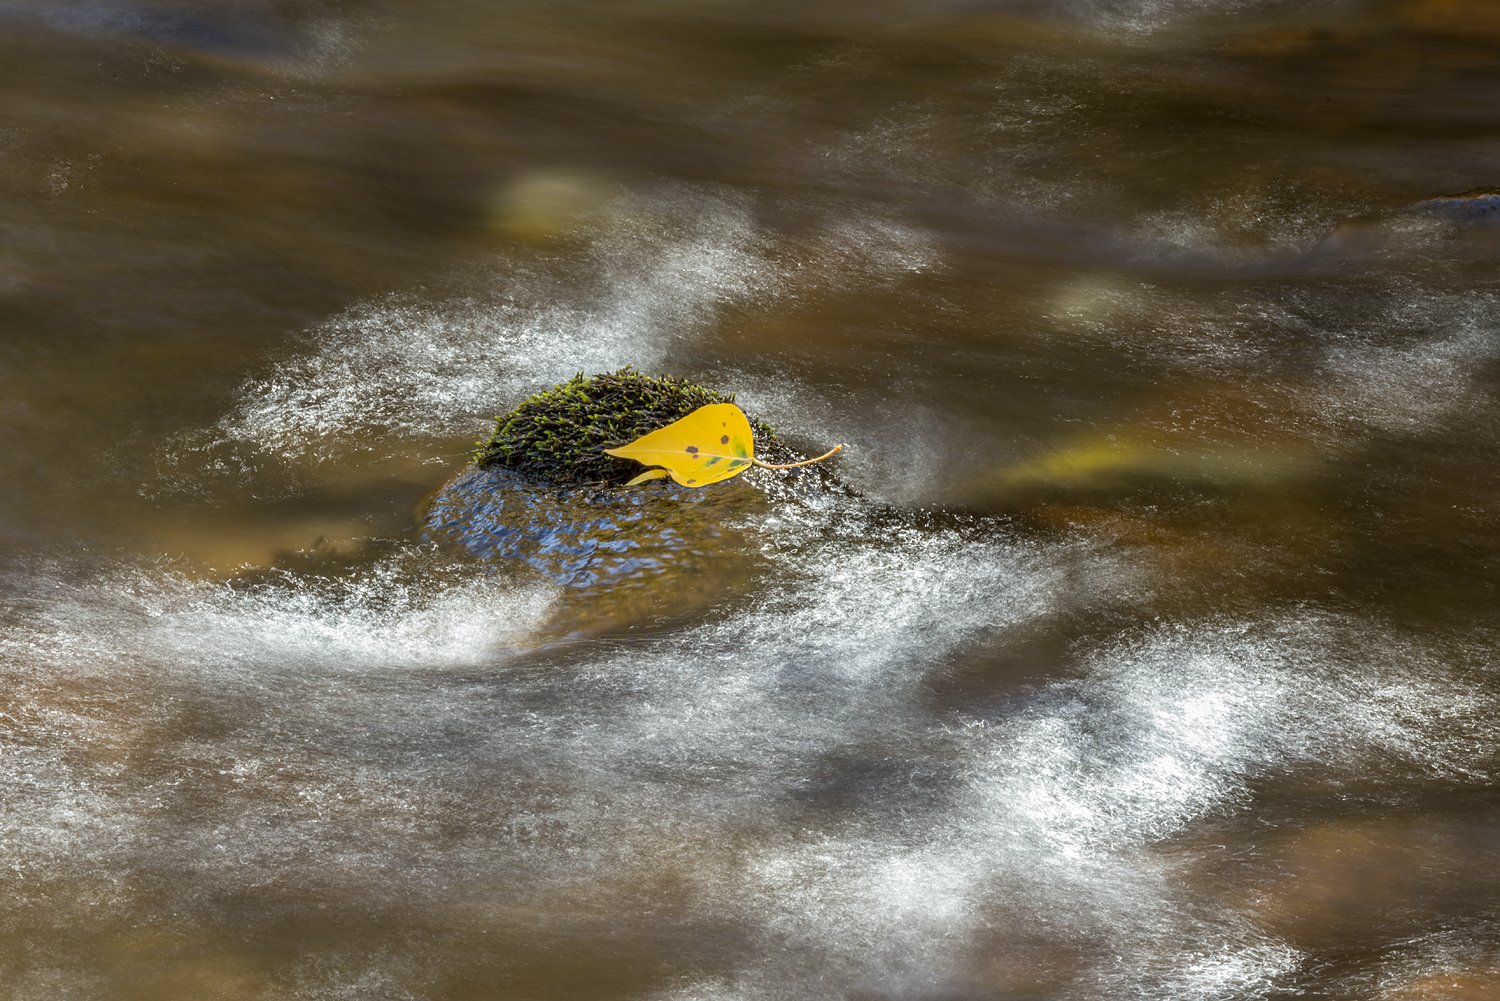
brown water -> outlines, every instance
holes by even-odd
[[[1500,996],[1500,770],[1497,489],[1500,484],[1500,228],[1405,209],[1422,199],[1500,184],[1500,9],[1488,0],[1096,0],[842,3],[173,2],[0,0],[0,541],[0,996],[40,999],[989,999],[1490,998]],[[562,377],[629,364],[688,375],[729,391],[805,447],[850,442],[837,467],[867,500],[747,505],[719,559],[673,562],[631,594],[566,587],[520,560],[481,560],[425,538],[416,508],[458,469],[491,415]]]

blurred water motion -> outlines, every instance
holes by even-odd
[[[1500,242],[1487,207],[1500,178],[1500,17],[1482,0],[1070,0],[982,3],[338,3],[0,0],[0,541],[0,975],[16,1001],[75,999],[1027,999],[1476,999],[1500,992],[1497,563]],[[563,499],[516,495],[517,530],[466,549],[423,535],[422,514],[499,412],[553,381],[632,363],[723,387],[794,443],[851,442],[836,467],[859,497],[713,499],[709,530],[652,507],[652,539],[594,538]]]

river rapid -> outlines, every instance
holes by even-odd
[[[1229,1001],[1302,997],[1380,1001],[1500,998],[1500,421],[1500,226],[1411,209],[1421,200],[1500,185],[1500,14],[1489,0],[826,0],[822,3],[310,0],[0,0],[0,996],[17,1001],[551,1001],[1009,1001]],[[847,441],[834,467],[861,496],[745,504],[727,542],[623,595],[453,546],[423,527],[423,507],[504,409],[558,380],[628,365],[687,376],[729,392],[809,453]]]

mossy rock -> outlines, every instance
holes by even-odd
[[[567,635],[601,633],[690,616],[749,587],[762,561],[758,525],[777,504],[850,491],[821,465],[786,471],[751,469],[727,481],[696,490],[662,479],[631,488],[623,485],[644,467],[603,453],[676,421],[704,405],[734,401],[732,397],[678,378],[645,375],[628,368],[616,372],[576,378],[528,398],[497,420],[493,435],[476,450],[473,462],[434,494],[421,513],[425,537],[496,565],[535,573],[561,587],[548,632]],[[778,440],[769,425],[751,417],[756,454],[773,462],[794,462],[804,457]]]
[[[639,463],[603,454],[605,449],[618,447],[676,421],[705,405],[734,402],[734,397],[671,376],[648,376],[628,367],[617,372],[590,376],[581,375],[527,399],[507,414],[496,418],[495,432],[475,452],[474,461],[479,468],[507,469],[540,481],[561,485],[623,483],[641,471]],[[778,441],[771,427],[752,417],[756,454],[772,462],[796,461],[796,454]]]

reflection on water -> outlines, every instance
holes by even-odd
[[[942,998],[1481,998],[1499,993],[1497,790],[1497,234],[1484,203],[1430,200],[1495,186],[1498,16],[1481,0],[1348,0],[1318,9],[1267,0],[774,5],[651,3],[94,3],[0,2],[0,451],[10,463],[0,497],[0,882],[0,972],[15,999]],[[759,498],[746,482],[694,504],[640,504],[650,537],[524,490],[493,505],[457,472],[493,415],[547,383],[630,364],[692,376],[729,390],[793,442],[850,441],[836,470],[861,496]]]

